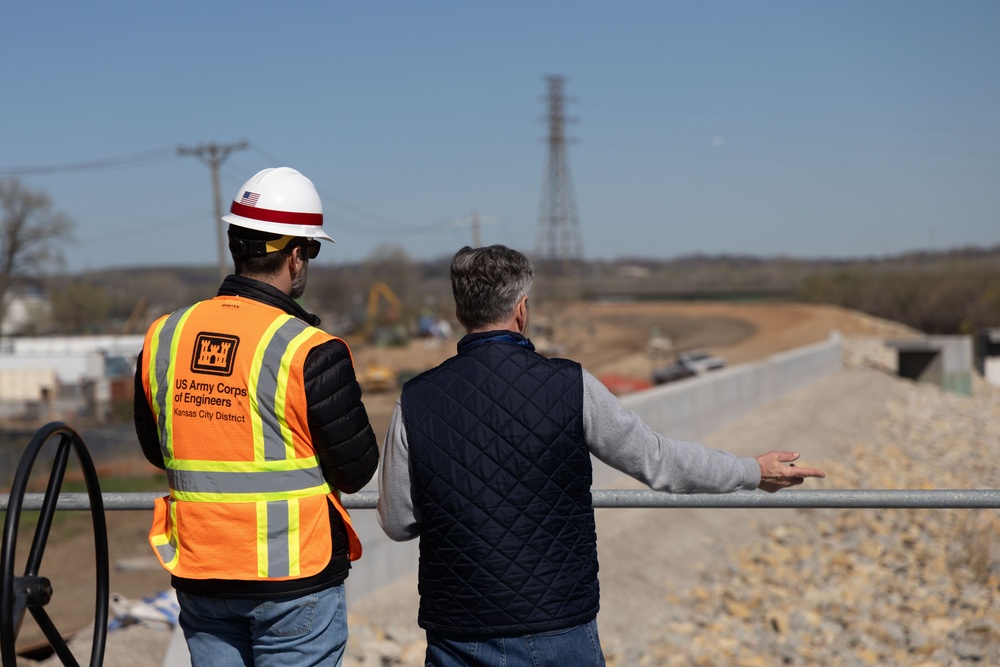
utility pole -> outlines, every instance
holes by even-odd
[[[583,258],[582,243],[566,153],[567,140],[564,130],[565,124],[571,120],[564,115],[564,104],[567,100],[563,92],[565,77],[557,75],[550,75],[546,77],[548,91],[547,98],[549,131],[548,136],[548,154],[547,167],[540,208],[536,253],[540,259],[558,264],[565,276],[570,264],[578,264]]]
[[[470,226],[472,234],[472,247],[477,248],[481,247],[481,225],[500,221],[496,216],[480,216],[475,210],[470,217],[452,221],[452,227],[465,226]]]
[[[245,140],[234,144],[219,145],[214,143],[208,144],[203,144],[193,148],[179,147],[178,154],[183,156],[188,155],[193,155],[209,166],[211,172],[214,198],[214,207],[217,230],[219,281],[224,280],[227,274],[227,264],[225,249],[225,236],[222,218],[222,213],[219,174],[219,166],[233,151],[246,149],[249,145]]]

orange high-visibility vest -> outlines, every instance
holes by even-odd
[[[351,561],[361,556],[361,544],[337,492],[326,482],[310,437],[302,366],[310,349],[335,338],[274,307],[247,298],[222,296],[179,310],[154,322],[145,336],[142,378],[145,394],[155,416],[171,495],[156,500],[149,540],[161,564],[175,576],[194,579],[283,580],[312,576],[328,565],[332,552],[328,503],[332,503],[342,517],[348,537]]]

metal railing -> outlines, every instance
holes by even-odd
[[[758,491],[743,491],[725,494],[676,494],[647,490],[593,490],[594,508],[824,508],[849,509],[1000,509],[1000,490],[979,489],[911,490],[802,490],[796,489],[773,493]],[[102,494],[105,510],[151,510],[156,499],[164,493],[106,492]],[[364,491],[341,497],[346,509],[375,509],[377,501],[377,491]],[[58,510],[90,510],[90,502],[86,493],[61,493],[56,504]],[[24,495],[23,510],[36,511],[42,507],[44,493],[30,493]],[[0,511],[7,510],[9,494],[0,494]]]

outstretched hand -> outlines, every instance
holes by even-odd
[[[802,484],[806,477],[825,478],[825,473],[820,469],[798,467],[791,463],[799,458],[799,452],[772,451],[755,457],[761,469],[761,480],[758,488],[772,493],[788,487]]]

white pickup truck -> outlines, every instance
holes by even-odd
[[[657,385],[680,380],[698,375],[725,367],[726,362],[723,358],[711,355],[702,351],[689,351],[678,353],[675,363],[654,370],[652,377],[653,383]]]
[[[710,371],[725,368],[726,362],[723,358],[711,355],[703,351],[678,352],[677,361],[679,364],[688,368],[699,374]]]

